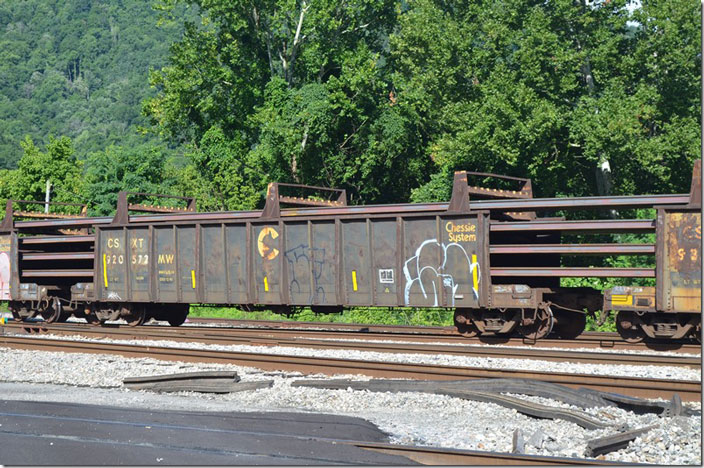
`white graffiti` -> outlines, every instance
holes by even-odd
[[[0,252],[0,300],[10,300],[11,298],[10,292],[11,270],[11,262],[9,257],[6,252]]]
[[[120,301],[122,300],[118,293],[113,291],[109,291],[111,292],[108,292],[107,297],[108,300],[116,300]]]
[[[411,290],[416,284],[426,300],[432,293],[433,306],[439,306],[438,293],[435,280],[439,278],[443,287],[449,289],[451,300],[451,306],[455,305],[456,294],[460,284],[456,282],[454,277],[446,269],[450,253],[455,261],[466,262],[467,266],[467,280],[470,282],[475,301],[479,299],[478,283],[481,275],[478,262],[475,255],[471,260],[464,247],[456,243],[450,243],[446,244],[438,242],[437,239],[428,239],[419,246],[414,255],[405,262],[403,270],[406,279],[404,299],[406,305],[410,305]],[[427,251],[433,247],[441,248],[442,254],[442,260],[438,266],[437,262],[438,255],[434,252],[424,255],[423,248]],[[426,264],[428,258],[434,259],[433,264]],[[432,292],[428,286],[432,284]],[[422,256],[425,261],[421,261]]]

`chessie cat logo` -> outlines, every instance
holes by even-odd
[[[0,300],[10,300],[10,258],[6,252],[0,252]]]

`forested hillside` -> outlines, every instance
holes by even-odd
[[[157,28],[157,12],[151,8],[151,0],[15,0],[0,2],[0,168],[14,168],[23,152],[20,143],[27,134],[38,144],[48,144],[50,135],[70,137],[78,157],[82,159],[90,152],[104,150],[110,143],[129,147],[155,138],[138,136],[136,126],[146,123],[140,113],[142,100],[153,93],[148,86],[148,72],[150,68],[158,69],[167,63],[170,44],[179,38],[183,27],[175,23]]]

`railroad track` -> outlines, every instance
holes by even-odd
[[[269,371],[293,371],[308,374],[322,373],[327,375],[358,374],[381,378],[406,378],[422,380],[456,380],[486,378],[532,379],[569,386],[575,388],[580,387],[644,398],[660,398],[671,399],[676,392],[685,401],[701,401],[701,382],[666,379],[657,379],[564,373],[550,373],[530,371],[417,364],[332,358],[283,355],[275,354],[209,350],[174,347],[162,347],[140,345],[44,338],[40,336],[30,337],[0,335],[0,346],[21,349],[122,355],[128,357],[149,357],[166,361],[211,362],[253,367]]]
[[[538,465],[544,466],[561,465],[613,465],[622,463],[604,460],[557,457],[521,454],[479,451],[417,446],[409,446],[379,443],[344,442],[366,450],[402,456],[424,465],[444,466],[455,465],[471,466],[478,465],[496,465],[515,466]]]
[[[363,334],[359,337],[350,338],[350,332],[330,331],[262,329],[256,328],[244,329],[201,327],[168,327],[156,326],[128,327],[124,326],[96,327],[73,323],[49,324],[33,327],[20,323],[8,323],[5,327],[10,332],[19,333],[35,331],[67,336],[79,335],[91,338],[108,338],[128,340],[167,340],[181,342],[196,342],[221,345],[257,345],[323,349],[350,349],[375,352],[409,354],[443,354],[470,357],[487,357],[541,360],[557,362],[574,362],[578,363],[652,365],[701,369],[701,358],[697,357],[655,354],[629,354],[609,352],[584,352],[572,350],[555,350],[535,348],[522,348],[433,343],[377,342],[371,340],[384,338]],[[441,336],[436,341],[443,341]]]
[[[222,324],[224,328],[284,330],[313,331],[322,329],[350,333],[356,339],[363,339],[372,335],[381,335],[386,340],[433,341],[443,340],[448,342],[453,341],[459,344],[498,344],[510,346],[528,346],[570,348],[589,348],[646,351],[645,350],[678,352],[696,354],[701,353],[701,345],[691,340],[685,340],[665,342],[644,341],[635,343],[625,341],[616,332],[585,332],[573,340],[557,339],[543,339],[536,341],[517,336],[505,337],[467,337],[459,335],[454,327],[394,325],[356,324],[324,322],[306,322],[259,320],[242,320],[215,318],[188,318],[190,325],[203,324]]]

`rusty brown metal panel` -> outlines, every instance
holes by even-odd
[[[227,302],[227,289],[224,244],[222,236],[222,225],[203,225],[201,228],[202,242],[201,240],[202,256],[203,295],[203,302],[215,304],[222,304]]]
[[[129,300],[139,302],[150,302],[149,287],[149,265],[152,260],[149,254],[149,232],[148,228],[127,228],[127,237],[128,243],[126,247],[126,257],[129,274]]]
[[[253,254],[254,250],[252,236],[253,238],[253,227],[251,223],[247,222],[246,225],[246,248],[245,252],[246,268],[247,276],[246,274],[247,288],[247,304],[254,304],[256,301],[256,291],[254,281],[254,259]]]
[[[396,257],[396,270],[398,273],[400,282],[400,276],[403,271],[404,259],[402,255],[404,252],[405,232],[404,227],[404,222],[402,217],[398,216],[396,219],[397,238],[396,251],[399,253]],[[398,287],[396,293],[396,304],[404,304],[404,287]]]
[[[115,229],[102,229],[100,239],[100,271],[102,276],[99,280],[101,294],[100,297],[106,301],[127,301],[131,299],[128,296],[128,280],[126,256],[126,245],[127,241],[124,228],[117,228]]]
[[[336,284],[337,268],[335,256],[335,222],[313,222],[311,226],[311,244],[310,253],[312,273],[313,289],[313,299],[312,304],[321,305],[337,305],[337,291]]]
[[[198,303],[197,290],[199,281],[197,267],[197,245],[196,226],[179,226],[176,231],[177,235],[178,251],[178,281],[181,294],[181,301],[185,303]]]
[[[481,293],[483,246],[483,237],[477,217],[467,215],[426,218],[405,219],[403,224],[405,238],[403,275],[404,305],[424,307],[478,307]]]
[[[364,305],[372,303],[372,269],[370,261],[370,240],[368,234],[367,220],[342,221],[342,250],[344,269],[342,274],[344,287],[346,292],[346,305]]]
[[[205,287],[203,279],[203,263],[202,240],[202,226],[200,223],[195,225],[195,276],[196,280],[195,284],[196,302],[198,303],[203,302]]]
[[[481,240],[481,249],[483,253],[483,257],[480,262],[479,272],[480,290],[480,295],[479,306],[488,308],[491,300],[490,293],[492,289],[490,255],[489,251],[490,241],[490,212],[484,212],[479,214],[478,218]]]
[[[157,258],[156,255],[156,235],[155,231],[154,226],[149,226],[149,230],[148,235],[149,240],[148,244],[149,248],[149,266],[148,270],[149,284],[149,292],[150,302],[155,302],[157,297],[157,281],[156,276],[154,272],[154,266],[156,263]]]
[[[177,284],[176,251],[174,232],[174,228],[170,227],[160,228],[158,227],[154,229],[154,237],[155,251],[152,263],[155,269],[156,299],[157,302],[178,302]]]
[[[371,294],[371,304],[377,304],[377,281],[375,280],[376,276],[374,269],[375,260],[374,249],[374,245],[372,235],[372,221],[369,217],[366,220],[366,232],[369,245],[368,244],[369,260],[369,275]]]
[[[397,242],[397,224],[395,219],[386,219],[384,220],[372,220],[371,222],[373,261],[373,274],[372,281],[375,286],[376,294],[376,299],[373,305],[386,306],[393,306],[397,305],[396,287],[399,287],[399,273],[396,268],[396,255],[402,254],[396,250]]]
[[[239,304],[248,304],[247,259],[246,225],[230,225],[226,226],[227,262],[229,274],[229,287],[232,302]]]
[[[437,218],[433,218],[407,219],[403,220],[403,227],[405,238],[405,243],[402,255],[403,259],[402,276],[403,300],[402,304],[407,306],[436,307],[442,306],[442,300],[443,274],[442,269],[443,247],[437,235]]]
[[[232,296],[231,286],[231,281],[230,279],[231,273],[228,262],[229,254],[229,247],[227,242],[226,229],[226,225],[221,223],[220,236],[220,241],[223,246],[224,279],[225,283],[225,297],[226,303],[230,304],[234,303]]]
[[[479,220],[476,216],[462,216],[460,217],[441,217],[441,235],[440,240],[443,251],[443,262],[441,266],[442,275],[442,286],[446,291],[448,298],[448,307],[468,307],[475,308],[479,307],[483,283],[482,271],[487,265],[482,265],[483,255],[483,238],[481,226]]]
[[[294,305],[310,305],[312,298],[312,282],[311,278],[312,262],[309,246],[309,227],[307,222],[301,223],[286,223],[285,230],[285,248],[284,255],[288,276],[288,287],[290,298],[290,303]]]
[[[342,239],[342,228],[340,219],[334,220],[335,226],[335,252],[334,254],[336,267],[335,284],[337,293],[336,302],[339,305],[346,303],[347,299],[346,292],[343,281],[344,275],[344,268],[341,243]]]
[[[656,294],[656,308],[659,310],[665,310],[664,285],[665,257],[664,226],[665,220],[665,214],[664,209],[659,208],[656,212]]]
[[[279,282],[280,280],[279,301],[280,304],[291,304],[291,302],[288,285],[289,284],[287,262],[284,255],[280,254],[277,259],[280,275]],[[282,238],[280,242],[282,246],[282,250],[285,250],[285,245],[286,235],[284,222],[279,218],[278,225],[278,232],[281,233]]]
[[[281,278],[281,263],[282,237],[278,223],[274,224],[262,224],[252,225],[252,237],[253,277],[256,296],[255,302],[261,304],[280,304]]]
[[[701,211],[676,211],[664,210],[662,228],[660,232],[663,236],[657,240],[663,245],[662,260],[663,267],[657,271],[658,287],[662,288],[661,292],[662,302],[658,302],[658,308],[668,312],[701,312],[701,280],[702,276],[701,259]]]

